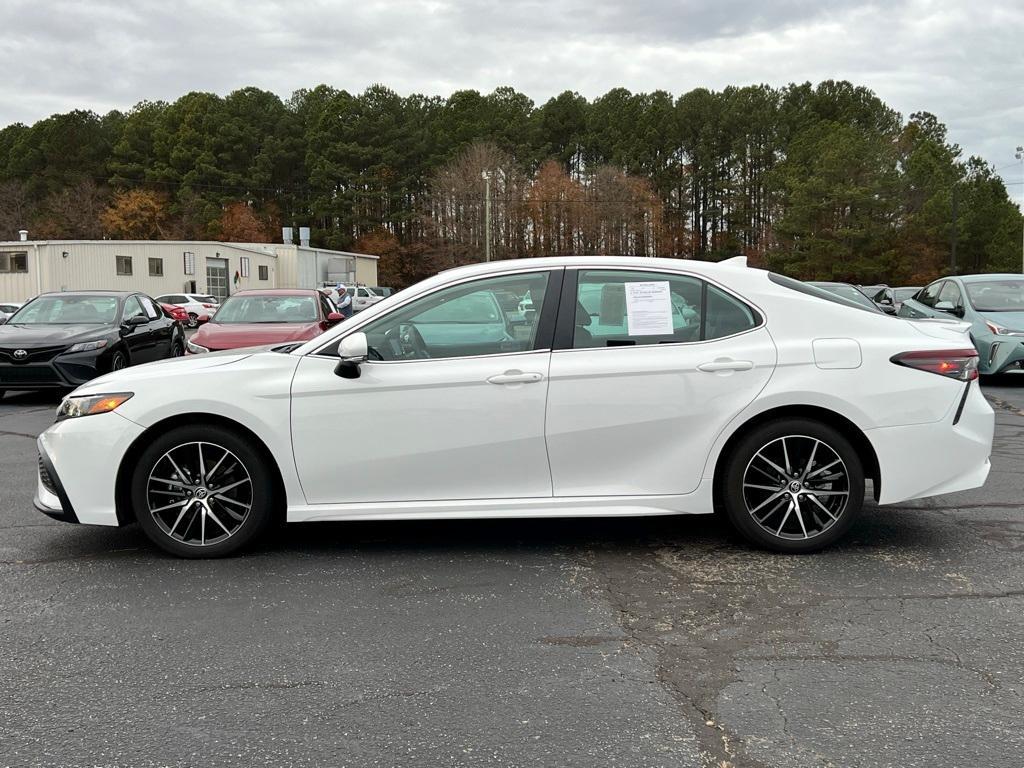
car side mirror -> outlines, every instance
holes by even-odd
[[[339,344],[338,353],[340,360],[335,369],[335,374],[343,378],[354,379],[360,377],[360,364],[366,361],[368,357],[368,342],[365,333],[357,332],[343,338]]]
[[[331,312],[327,315],[326,319],[328,324],[332,325],[341,321],[345,318],[341,313],[337,312]]]
[[[889,297],[887,296],[883,296],[879,301],[879,303],[888,305],[892,305],[893,304],[893,300]]]
[[[952,302],[948,301],[939,301],[934,304],[934,309],[938,311],[948,312],[950,313],[954,312],[955,308]]]
[[[206,314],[202,314],[197,317],[197,321],[199,324],[203,324],[207,323],[210,319],[210,315]]]

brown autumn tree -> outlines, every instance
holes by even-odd
[[[540,166],[526,193],[525,202],[525,211],[530,223],[530,253],[535,256],[551,256],[578,253],[579,230],[585,192],[581,184],[569,176],[563,164],[555,160],[549,160]]]
[[[362,236],[356,241],[353,247],[356,252],[379,256],[378,269],[378,280],[380,285],[400,290],[435,274],[442,268],[446,260],[444,249],[439,244],[422,241],[403,245],[394,234],[381,229]]]
[[[34,209],[23,183],[13,180],[0,183],[0,241],[18,239],[18,230],[29,229],[29,221]]]
[[[100,217],[104,234],[111,237],[125,239],[161,239],[166,237],[172,225],[172,221],[168,211],[168,198],[163,194],[146,190],[135,189],[117,193],[109,207],[104,210]]]
[[[44,202],[42,215],[34,225],[34,234],[43,239],[100,239],[104,233],[101,218],[110,200],[109,192],[88,179],[71,186],[61,189],[49,195]]]
[[[265,218],[259,216],[253,207],[245,201],[238,201],[229,204],[225,207],[219,222],[220,239],[226,242],[240,242],[255,243],[270,242],[271,233],[268,229],[268,223]]]

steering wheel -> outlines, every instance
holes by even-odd
[[[414,323],[401,323],[398,329],[398,341],[401,349],[404,356],[411,357],[415,359],[422,359],[430,357],[426,344],[420,332]]]

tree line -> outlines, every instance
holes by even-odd
[[[398,94],[378,84],[357,95],[323,85],[295,92],[288,100],[250,86],[225,96],[193,91],[172,103],[144,101],[127,112],[96,113],[78,110],[0,129],[0,239],[14,239],[23,227],[35,238],[148,238],[260,241],[280,239],[280,225],[311,226],[313,245],[381,254],[382,280],[400,286],[447,266],[491,258],[600,253],[720,260],[743,253],[752,262],[801,278],[918,284],[948,271],[954,246],[959,272],[1020,270],[1022,217],[994,168],[978,157],[965,157],[936,116],[922,111],[904,118],[867,89],[841,80],[818,83],[692,90],[677,97],[663,91],[632,93],[620,87],[592,100],[567,91],[540,105],[510,87],[485,94],[465,89],[446,97]]]

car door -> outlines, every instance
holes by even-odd
[[[153,357],[153,347],[148,317],[137,295],[131,295],[125,300],[122,313],[121,334],[128,351],[131,364],[137,364],[151,361]],[[141,318],[141,322],[134,321],[135,318]]]
[[[776,362],[776,349],[758,311],[731,293],[694,276],[654,271],[595,269],[566,272],[549,377],[546,436],[555,497],[686,494],[698,488],[710,448],[725,426],[757,397],[770,378]]]
[[[172,345],[174,341],[174,320],[166,315],[161,307],[156,304],[149,296],[139,293],[138,298],[149,320],[150,338],[151,349],[150,360],[166,359],[172,356]]]
[[[465,281],[419,296],[352,330],[366,332],[371,358],[361,365],[358,379],[337,376],[337,341],[299,361],[292,387],[292,442],[297,471],[308,503],[401,502],[499,498],[551,497],[551,482],[544,437],[546,390],[551,342],[562,270],[533,269]],[[514,337],[490,335],[494,329],[474,314],[481,296],[491,296],[499,289],[545,297],[544,310],[532,325],[519,326]]]

